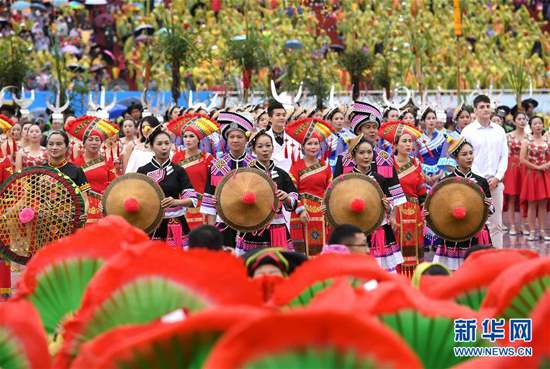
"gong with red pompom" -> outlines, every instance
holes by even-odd
[[[276,215],[280,205],[279,200],[275,194],[277,189],[275,184],[271,178],[266,174],[258,169],[245,167],[233,170],[224,176],[216,188],[215,196],[217,200],[216,205],[216,209],[219,216],[225,224],[231,228],[240,232],[253,232],[264,229],[269,225]]]
[[[448,241],[459,242],[468,240],[476,236],[482,231],[489,216],[489,207],[484,203],[485,199],[485,195],[481,187],[475,182],[466,178],[456,177],[449,177],[442,180],[435,186],[431,190],[425,204],[425,209],[430,213],[426,219],[429,227],[436,235]]]
[[[115,179],[106,189],[102,200],[104,216],[111,215],[118,215],[122,217],[132,225],[140,229],[149,234],[156,230],[164,218],[165,210],[161,208],[161,203],[165,196],[161,187],[151,178],[146,175],[138,173],[129,173]]]
[[[325,193],[324,202],[327,208],[326,215],[327,219],[333,227],[343,224],[351,224],[355,225],[364,231],[368,235],[372,233],[378,229],[382,223],[384,218],[384,207],[382,201],[384,195],[381,188],[375,180],[365,175],[358,173],[347,173],[335,179]]]

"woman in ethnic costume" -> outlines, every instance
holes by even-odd
[[[320,253],[325,242],[326,234],[325,218],[321,212],[321,206],[324,194],[327,188],[332,181],[332,171],[329,165],[322,160],[318,158],[321,146],[334,131],[330,124],[315,118],[304,118],[290,124],[284,129],[287,134],[301,144],[304,157],[293,163],[290,169],[290,175],[300,197],[298,208],[291,214],[291,234],[295,250],[304,253],[309,257]]]
[[[169,122],[167,129],[182,139],[185,149],[184,151],[177,150],[171,161],[185,169],[197,194],[198,199],[198,203],[197,207],[188,209],[186,216],[187,222],[191,230],[201,225],[206,224],[206,216],[200,212],[200,208],[210,164],[214,158],[209,152],[199,150],[199,145],[200,141],[208,137],[219,129],[219,125],[207,116],[198,114],[186,114]]]
[[[335,131],[336,132],[327,139],[329,148],[325,148],[327,154],[327,159],[332,169],[335,169],[339,155],[347,151],[349,141],[356,136],[352,131],[344,128],[344,114],[340,108],[341,107],[335,107],[328,111],[324,118],[326,122],[330,122]]]
[[[47,138],[47,142],[48,166],[56,170],[70,178],[80,190],[84,199],[85,209],[81,217],[81,220],[86,220],[89,206],[88,194],[91,188],[88,182],[84,172],[81,168],[67,160],[70,147],[70,141],[66,131],[55,130],[50,132]]]
[[[0,119],[7,120],[11,122],[12,127],[9,131],[5,132],[7,138],[5,142],[1,145],[0,150],[0,157],[8,157],[12,163],[15,162],[15,158],[16,154],[21,147],[21,135],[22,127],[20,123],[18,122],[16,117],[9,118],[0,114]]]
[[[444,153],[448,152],[448,150],[451,140],[459,138],[463,129],[471,122],[470,112],[465,108],[463,103],[462,103],[454,109],[453,112],[452,120],[455,125],[455,129],[448,134],[451,139],[448,138],[444,144],[442,151]],[[452,173],[456,167],[456,161],[450,156],[445,155],[441,155],[438,161],[438,167],[444,171]]]
[[[516,215],[516,211],[520,212],[521,216],[520,225],[520,232],[524,235],[530,234],[525,228],[526,218],[519,206],[519,196],[521,193],[523,178],[523,168],[520,163],[520,154],[522,143],[527,137],[525,130],[527,123],[527,114],[520,112],[514,116],[514,122],[515,130],[506,135],[509,151],[508,162],[508,166],[503,179],[504,185],[505,206],[508,212],[510,223],[510,235],[515,236],[518,232],[515,221]]]
[[[422,135],[415,127],[401,122],[391,122],[383,124],[379,130],[380,136],[395,145],[395,154],[394,158],[395,166],[404,194],[405,192],[407,202],[396,209],[397,232],[397,242],[400,247],[404,261],[397,271],[411,278],[417,265],[424,261],[424,224],[421,209],[426,197],[426,186],[420,163],[414,158],[410,157],[414,144]]]
[[[446,136],[437,132],[435,129],[437,121],[436,112],[432,109],[427,107],[421,116],[421,121],[425,126],[425,130],[420,140],[422,144],[419,148],[419,152],[422,162],[422,169],[426,177],[426,182],[429,187],[434,186],[444,174],[442,170],[437,165],[442,153],[444,145],[446,141]]]
[[[359,101],[355,101],[351,113],[351,126],[352,132],[357,135],[361,134],[368,140],[374,143],[374,154],[371,166],[372,171],[379,174],[386,179],[391,196],[392,205],[395,207],[406,203],[406,199],[399,180],[392,155],[380,148],[383,140],[378,133],[380,127],[382,116],[379,107],[371,104]],[[338,161],[334,173],[334,178],[354,170],[355,162],[349,153],[343,153],[338,157]],[[390,218],[390,222],[395,228],[395,212]],[[395,252],[400,251],[396,245]]]
[[[184,216],[187,208],[196,207],[198,201],[196,193],[185,169],[170,160],[171,148],[171,139],[169,133],[164,131],[160,125],[152,131],[147,140],[154,154],[154,156],[149,163],[139,168],[137,173],[145,174],[156,182],[163,190],[165,197],[161,202],[161,207],[166,209],[164,218],[160,225],[153,233],[151,239],[165,241],[180,249],[187,247],[188,239],[189,227]]]
[[[485,196],[485,204],[492,208],[492,199],[490,189],[486,179],[472,172],[471,169],[474,158],[473,148],[462,136],[457,139],[453,140],[448,150],[448,155],[453,157],[457,164],[454,172],[445,176],[445,178],[452,177],[456,177],[465,178],[479,185]],[[470,247],[480,245],[488,245],[490,242],[487,227],[480,233],[480,234],[469,240],[458,242],[443,240],[443,244],[437,248],[433,262],[438,262],[443,264],[450,270],[455,271],[464,261],[465,255]],[[428,211],[423,214],[428,217]]]
[[[397,265],[403,263],[403,257],[396,243],[396,240],[389,222],[389,218],[393,208],[391,201],[392,197],[390,193],[387,179],[372,170],[372,166],[374,154],[374,146],[372,142],[365,139],[362,134],[351,140],[349,146],[348,153],[354,159],[355,165],[352,172],[363,174],[372,178],[379,184],[385,196],[383,200],[387,215],[379,229],[367,237],[367,241],[371,248],[371,253],[376,259],[380,266],[387,271],[395,273]]]
[[[160,123],[156,117],[152,116],[143,117],[138,126],[138,131],[140,134],[140,141],[135,145],[131,143],[127,144],[123,164],[123,173],[131,173],[136,172],[138,168],[149,163],[154,156],[154,154],[150,146],[147,141],[147,139],[150,134]]]
[[[296,209],[298,201],[298,195],[295,186],[288,173],[276,166],[271,159],[274,149],[272,137],[262,129],[250,137],[249,145],[256,155],[257,159],[250,164],[250,167],[258,169],[264,172],[272,179],[275,184],[277,189],[276,196],[280,201],[281,205],[277,211],[277,215],[267,228],[253,233],[246,233],[243,238],[237,242],[236,253],[239,256],[247,252],[258,248],[277,247],[293,250],[293,244],[282,210],[283,205],[288,212],[292,212]]]
[[[91,223],[99,221],[102,217],[102,212],[99,205],[103,195],[108,185],[116,178],[116,174],[113,162],[100,153],[101,146],[103,142],[110,137],[116,136],[119,131],[118,127],[110,122],[97,117],[88,116],[84,116],[66,123],[65,129],[71,136],[83,142],[84,151],[72,163],[82,168],[91,187],[88,197],[90,205],[88,211],[88,218],[87,223]]]
[[[546,241],[550,241],[550,236],[545,233],[546,218],[548,214],[548,202],[550,198],[550,138],[542,136],[544,125],[542,117],[538,116],[533,116],[529,122],[532,132],[527,139],[523,140],[520,155],[520,162],[523,166],[523,183],[520,196],[520,201],[522,204],[527,203],[528,211],[528,221],[530,234],[527,241],[539,241],[539,236],[536,235],[536,220],[538,219],[540,233],[540,238]]]
[[[16,156],[15,169],[18,171],[25,168],[33,166],[38,166],[46,164],[48,159],[47,160],[46,148],[41,146],[40,143],[42,136],[42,132],[40,128],[37,124],[32,124],[28,129],[27,134],[28,144],[26,147],[22,147],[18,152]]]
[[[215,204],[216,204],[215,193],[216,187],[223,177],[232,170],[237,168],[248,167],[254,159],[246,150],[246,146],[248,138],[253,130],[253,119],[252,115],[247,113],[221,112],[218,116],[217,120],[220,125],[222,138],[226,140],[229,148],[229,152],[215,159],[211,162],[206,181],[201,209],[201,213],[206,214],[208,225],[218,225],[221,229],[224,240],[223,246],[235,248],[239,233],[225,225],[217,215]]]

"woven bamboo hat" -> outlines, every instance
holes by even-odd
[[[441,180],[437,185],[433,187],[426,201],[425,207],[430,214],[427,218],[427,223],[436,235],[446,240],[456,242],[468,240],[474,237],[482,230],[487,220],[489,213],[489,207],[484,204],[485,197],[484,193],[480,186],[474,182],[465,178],[455,177],[451,177]]]
[[[324,203],[327,206],[326,217],[333,227],[343,224],[352,224],[362,229],[367,235],[372,233],[378,229],[383,221],[384,217],[384,208],[382,203],[383,193],[377,182],[373,179],[365,175],[358,173],[348,173],[335,179],[325,194]]]
[[[279,207],[279,201],[275,195],[276,189],[274,182],[264,173],[258,169],[250,168],[240,168],[231,171],[222,179],[216,189],[215,195],[217,199],[216,208],[218,214],[225,224],[235,230],[242,232],[252,232],[266,228],[274,218]]]
[[[102,200],[103,206],[103,215],[118,215],[122,217],[132,225],[150,234],[159,226],[163,219],[165,212],[160,205],[165,196],[163,191],[159,185],[152,179],[144,174],[136,173],[129,173],[115,179],[106,189]]]

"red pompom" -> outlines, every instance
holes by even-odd
[[[124,204],[125,210],[129,213],[137,213],[139,210],[140,206],[138,201],[134,198],[130,198],[126,200],[125,200]]]
[[[458,206],[453,209],[453,216],[457,219],[461,219],[465,217],[466,215],[466,210],[465,208],[461,206]]]
[[[248,191],[243,194],[241,200],[242,198],[243,203],[247,204],[245,205],[250,205],[254,204],[256,200],[256,196],[254,192],[252,192]]]
[[[360,213],[364,211],[365,207],[365,203],[363,199],[357,198],[351,202],[350,207],[351,210],[356,213]]]

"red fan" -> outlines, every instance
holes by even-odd
[[[477,317],[476,313],[467,307],[459,305],[449,301],[432,300],[424,296],[420,291],[402,283],[384,283],[370,293],[365,293],[357,299],[354,309],[368,315],[374,315],[383,323],[402,337],[417,354],[426,368],[447,368],[460,362],[466,358],[455,356],[453,347],[472,346],[483,346],[487,343],[477,338],[475,342],[455,342],[454,328],[456,319],[462,318],[467,319]]]
[[[170,323],[156,322],[146,325],[125,326],[113,329],[82,346],[79,356],[74,361],[72,367],[83,368],[139,367],[144,365],[150,368],[173,368],[177,367],[186,368],[201,367],[213,346],[223,334],[231,328],[251,318],[255,318],[266,314],[265,310],[249,307],[226,307],[216,308],[189,316],[178,322]]]
[[[265,368],[316,368],[367,367],[420,368],[421,364],[418,359],[405,343],[389,330],[370,319],[328,310],[311,311],[295,310],[289,313],[268,315],[256,318],[230,331],[215,345],[203,368],[240,368],[244,367]]]
[[[229,254],[203,250],[193,250],[183,253],[164,243],[153,242],[121,252],[106,262],[102,268],[89,283],[82,300],[81,308],[72,320],[65,325],[64,345],[54,364],[59,367],[68,367],[72,359],[78,354],[80,346],[104,332],[122,325],[149,323],[170,312],[180,308],[190,313],[214,306],[240,304],[255,306],[261,306],[262,301],[259,293],[248,280],[247,273],[242,261]]]
[[[482,250],[474,253],[462,264],[458,270],[453,273],[452,278],[435,276],[430,279],[426,279],[427,283],[421,283],[421,290],[428,296],[435,299],[444,300],[451,299],[460,304],[478,310],[485,298],[487,289],[492,282],[504,271],[513,265],[527,261],[532,258],[538,258],[538,254],[528,250],[498,249],[492,249],[488,250]],[[422,280],[431,276],[423,276]]]
[[[358,286],[371,280],[384,281],[403,281],[402,277],[387,272],[379,266],[375,259],[369,256],[354,254],[347,255],[341,254],[323,254],[309,261],[296,269],[285,282],[281,283],[276,289],[271,302],[274,306],[299,306],[308,305],[313,297],[320,291],[324,289],[330,285],[336,277],[350,277],[350,283],[354,286]]]
[[[50,359],[45,331],[42,326],[39,315],[30,302],[23,301],[17,302],[10,301],[6,303],[0,304],[0,368],[50,368]]]
[[[503,318],[507,319],[514,318],[527,318],[539,300],[550,288],[550,257],[545,257],[524,262],[510,267],[498,276],[490,286],[487,291],[486,299],[481,306],[481,309],[487,309],[486,313],[492,317]]]
[[[55,328],[66,314],[78,310],[84,291],[90,280],[107,259],[120,252],[123,246],[146,242],[149,240],[146,234],[140,230],[131,226],[122,217],[110,216],[96,223],[81,229],[75,234],[57,241],[37,253],[26,266],[26,270],[18,284],[17,294],[13,299],[18,300],[26,299],[31,301],[39,312],[46,331],[50,334],[54,333]]]
[[[287,279],[283,277],[276,275],[264,275],[251,279],[251,281],[259,290],[263,297],[263,301],[267,303],[272,297],[277,287]]]
[[[519,341],[509,344],[506,339],[505,344],[516,348],[521,347],[528,347],[532,348],[532,356],[505,357],[495,358],[479,358],[468,361],[461,365],[454,367],[457,369],[473,369],[484,368],[505,369],[528,368],[544,368],[550,358],[550,330],[548,325],[550,321],[550,292],[546,292],[535,307],[530,317],[532,318],[532,340],[529,342]]]

